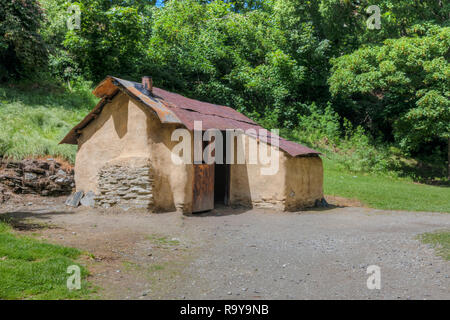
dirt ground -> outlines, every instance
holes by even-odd
[[[103,211],[86,208],[73,209],[64,205],[65,198],[46,198],[30,196],[15,198],[0,206],[0,214],[12,222],[17,231],[55,243],[76,247],[87,252],[80,261],[90,270],[89,281],[99,287],[97,298],[108,299],[450,299],[450,263],[437,256],[433,248],[418,241],[417,234],[450,228],[450,214],[416,212],[395,212],[356,207],[337,207],[293,213],[286,213],[267,210],[218,208],[212,212],[196,215],[185,215],[178,213],[149,214],[144,212]],[[367,277],[366,271],[369,264],[381,267],[381,290],[369,290],[366,285]],[[343,199],[331,199],[336,203]]]

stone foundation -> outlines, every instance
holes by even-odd
[[[98,182],[98,193],[95,197],[95,207],[108,208],[113,206],[117,206],[125,210],[132,209],[151,209],[153,206],[153,178],[151,174],[151,169],[149,165],[137,167],[133,167],[121,165],[109,165],[100,170]]]

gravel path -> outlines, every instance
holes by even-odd
[[[450,263],[436,256],[434,250],[420,243],[416,238],[419,233],[450,228],[450,218],[449,214],[396,212],[357,208],[341,208],[327,211],[296,214],[284,213],[267,213],[252,211],[236,216],[193,218],[209,238],[209,248],[190,267],[193,280],[189,296],[193,298],[286,299],[450,299]],[[366,273],[368,265],[378,265],[381,269],[381,290],[368,290],[366,283],[368,277]]]
[[[49,241],[79,247],[94,254],[97,259],[86,262],[92,274],[91,281],[104,289],[101,293],[102,298],[135,299],[391,299],[450,299],[450,263],[437,256],[432,248],[419,242],[416,238],[421,233],[450,228],[450,214],[394,212],[352,207],[294,213],[285,213],[262,210],[244,210],[219,209],[214,212],[200,215],[183,215],[179,213],[154,214],[132,213],[107,213],[89,209],[69,209],[60,204],[39,203],[2,211],[12,217],[24,220],[37,220],[59,227],[42,230],[42,237]],[[381,290],[368,290],[366,284],[367,278],[366,269],[370,264],[381,267]],[[167,243],[156,243],[155,237],[150,235],[166,235]]]

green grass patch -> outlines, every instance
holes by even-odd
[[[91,288],[89,284],[85,279],[88,273],[86,269],[75,261],[81,254],[81,250],[47,243],[31,238],[14,234],[6,223],[0,222],[0,299],[78,299],[87,298],[91,292]],[[66,284],[68,278],[67,267],[71,265],[78,265],[81,270],[82,281],[80,290],[68,290]]]
[[[122,264],[124,268],[125,271],[136,271],[141,269],[142,267],[142,266],[134,262],[128,261],[123,261]]]
[[[40,87],[32,89],[15,86],[2,85],[0,89],[0,121],[1,125],[0,136],[0,155],[17,159],[33,156],[41,156],[45,155],[60,156],[74,162],[76,151],[76,146],[70,145],[58,145],[59,141],[92,109],[97,101],[87,85],[77,88],[70,92],[62,88],[48,88]]]
[[[356,199],[368,206],[373,208],[391,210],[423,211],[440,212],[450,212],[450,188],[426,185],[415,183],[408,179],[373,174],[353,173],[342,170],[332,161],[324,159],[324,193],[327,195],[339,196],[347,198]]]
[[[175,239],[169,239],[169,237],[156,234],[152,234],[152,235],[147,236],[147,240],[149,240],[154,244],[162,247],[167,246],[176,246],[180,244],[180,241]]]
[[[165,269],[166,268],[162,265],[154,264],[156,265],[151,265],[148,269],[149,272],[155,272],[160,271]]]
[[[430,244],[434,247],[436,248],[438,254],[448,261],[450,260],[450,231],[437,231],[439,232],[426,233],[419,236],[419,238],[423,243]]]

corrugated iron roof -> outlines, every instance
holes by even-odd
[[[248,129],[255,129],[257,133],[259,129],[263,129],[252,120],[232,108],[191,99],[178,94],[154,87],[151,94],[147,94],[140,83],[138,83],[109,76],[101,82],[93,92],[98,97],[102,99],[96,107],[76,126],[72,129],[60,143],[77,144],[77,140],[81,130],[87,126],[92,120],[96,118],[106,104],[121,90],[134,99],[149,107],[158,117],[162,123],[172,123],[181,124],[190,130],[194,130],[194,121],[202,121],[202,130],[213,129],[223,130],[230,129],[240,129],[244,131]],[[285,139],[279,137],[279,148],[283,150],[292,156],[318,155],[320,153],[312,149]],[[263,136],[255,137],[262,141],[270,143],[271,134],[268,130],[267,139]]]

